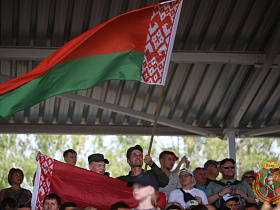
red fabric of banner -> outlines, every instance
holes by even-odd
[[[125,182],[103,175],[61,162],[55,160],[51,183],[50,188],[50,193],[56,193],[61,197],[62,203],[69,201],[77,204],[79,208],[83,208],[91,206],[104,210],[109,209],[111,205],[117,202],[124,202],[131,207],[136,207],[138,203],[133,197],[132,192],[132,188],[127,187]],[[157,201],[159,206],[164,206],[166,202],[165,193],[159,192]]]

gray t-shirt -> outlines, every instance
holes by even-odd
[[[222,190],[225,186],[223,186],[219,184],[214,181],[211,181],[207,187],[205,192],[207,196],[211,196],[215,194],[216,194]],[[239,189],[241,189],[244,193],[249,195],[250,196],[254,196],[254,193],[251,187],[247,182],[243,181],[242,181],[235,185],[234,184],[234,188]],[[219,203],[217,199],[215,202],[215,206],[218,207],[219,207]],[[218,180],[225,184],[227,183],[222,180]],[[232,183],[237,180],[234,180],[230,183]]]
[[[159,188],[159,191],[162,191],[166,193],[167,199],[167,201],[171,192],[172,191],[177,189],[182,188],[182,187],[179,181],[179,176],[177,174],[171,173],[170,174],[169,181],[168,185],[163,188]]]

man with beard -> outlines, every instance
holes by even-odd
[[[175,163],[175,161],[179,159],[173,152],[169,151],[162,151],[159,156],[159,160],[160,162],[162,171],[169,177],[169,182],[167,186],[163,188],[159,188],[160,191],[164,191],[166,194],[168,199],[170,192],[174,190],[182,187],[180,183],[179,178],[177,174],[171,172],[171,170],[173,167]]]
[[[129,148],[126,155],[127,159],[127,163],[131,166],[131,170],[128,175],[117,177],[117,179],[124,181],[129,182],[133,181],[143,170],[142,168],[143,162],[143,150],[141,146],[140,145],[136,145],[134,146]],[[159,187],[164,187],[168,184],[169,180],[169,179],[165,173],[153,162],[152,158],[148,155],[146,155],[144,159],[144,162],[151,167],[151,170],[148,170],[147,173],[151,173],[157,180],[159,185]]]
[[[220,163],[220,172],[222,173],[223,177],[222,179],[218,181],[214,181],[210,182],[206,189],[206,194],[208,198],[208,200],[210,204],[214,204],[218,209],[220,206],[220,198],[226,194],[237,195],[239,196],[239,203],[244,203],[239,205],[241,205],[245,204],[245,200],[249,203],[253,203],[257,202],[255,200],[254,193],[252,189],[248,183],[244,181],[239,181],[234,178],[235,176],[235,160],[234,160],[230,158],[225,158],[227,159],[223,159]]]

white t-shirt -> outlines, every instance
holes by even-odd
[[[186,208],[186,204],[184,200],[184,196],[183,192],[179,189],[175,189],[177,190],[172,191],[169,196],[168,202],[177,202],[181,204],[182,206],[182,207]],[[208,200],[206,194],[201,190],[194,188],[190,190],[184,190],[185,192],[190,194],[194,197],[197,196],[201,197],[202,201],[202,202],[204,205],[208,204]]]

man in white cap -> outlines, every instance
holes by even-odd
[[[182,187],[181,189],[177,189],[171,192],[169,197],[168,202],[177,202],[181,204],[185,209],[187,205],[187,203],[192,202],[190,203],[204,204],[204,205],[208,204],[208,202],[206,194],[201,190],[191,187],[196,184],[196,182],[193,175],[193,171],[188,168],[184,168],[180,170],[179,178],[180,184],[181,182]]]
[[[231,209],[232,210],[237,210],[237,203],[239,200],[239,198],[234,196],[230,194],[225,194],[227,195],[222,196],[220,202],[220,206],[223,207],[227,207]]]

